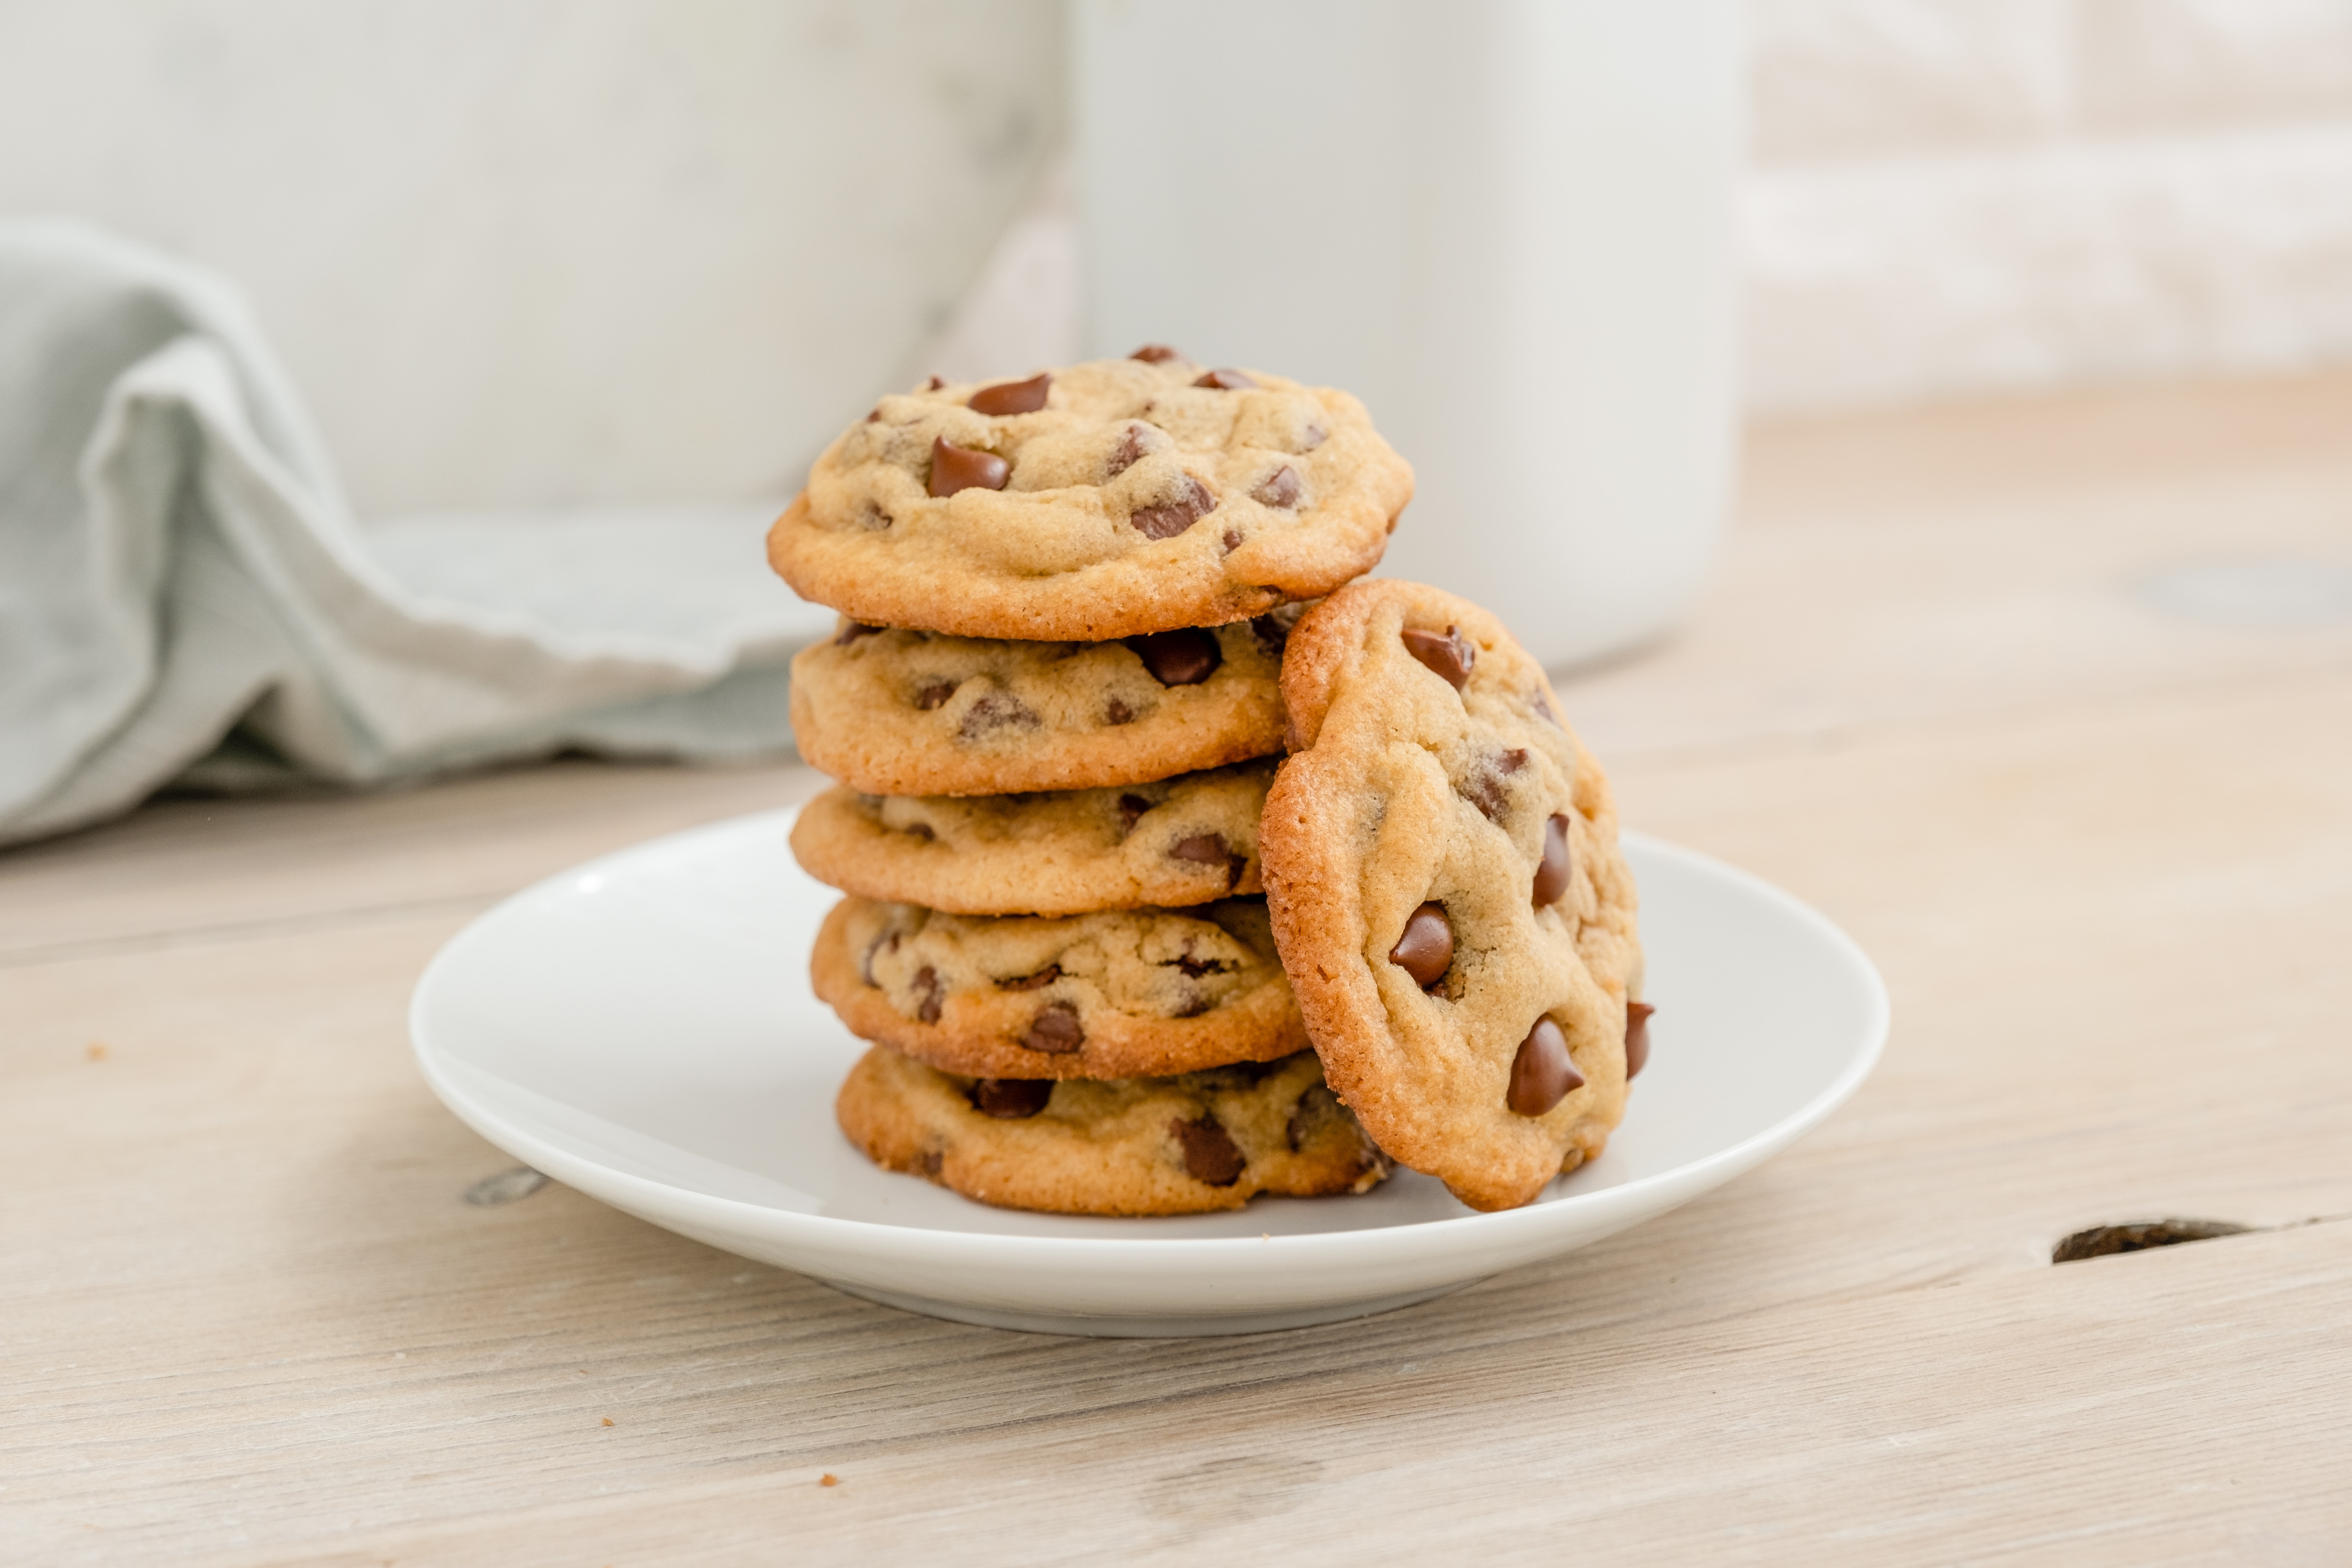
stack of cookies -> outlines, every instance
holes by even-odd
[[[1262,374],[1202,367],[1159,347],[1004,384],[929,386],[888,397],[829,447],[770,537],[771,562],[800,594],[842,613],[837,635],[794,660],[792,716],[803,756],[840,783],[802,812],[792,846],[809,872],[848,894],[825,921],[811,964],[816,991],[871,1047],[840,1094],[841,1125],[870,1158],[992,1204],[1076,1214],[1171,1214],[1237,1207],[1260,1192],[1303,1195],[1364,1191],[1387,1173],[1388,1161],[1326,1084],[1273,936],[1259,845],[1260,818],[1285,738],[1281,660],[1300,606],[1370,570],[1411,494],[1411,473],[1351,396]]]
[[[792,845],[806,869],[848,895],[824,924],[811,966],[816,991],[871,1046],[836,1102],[843,1129],[874,1160],[995,1205],[1075,1214],[1162,1215],[1237,1207],[1258,1193],[1311,1195],[1368,1191],[1398,1162],[1438,1177],[1474,1207],[1514,1207],[1601,1149],[1647,1050],[1634,904],[1605,779],[1563,723],[1543,671],[1486,611],[1417,584],[1354,581],[1376,563],[1412,488],[1411,472],[1349,395],[1254,372],[1204,368],[1159,346],[1008,384],[929,386],[883,402],[827,450],[769,539],[772,563],[800,594],[842,612],[837,635],[794,660],[792,714],[803,757],[841,782],[801,814]]]

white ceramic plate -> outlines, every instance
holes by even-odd
[[[1574,1249],[1671,1209],[1753,1167],[1819,1122],[1854,1090],[1878,1058],[1889,1021],[1885,990],[1865,954],[1823,917],[1761,880],[1686,850],[1630,835],[1626,847],[1641,889],[1654,1052],[1606,1153],[1518,1211],[1480,1215],[1457,1204],[1436,1181],[1402,1171],[1368,1196],[1258,1200],[1234,1214],[1151,1219],[1094,1219],[996,1210],[869,1164],[836,1131],[831,1103],[861,1046],[810,993],[806,954],[834,893],[801,873],[785,847],[788,811],[739,819],[655,841],[588,864],[515,896],[470,923],[431,961],[412,999],[411,1031],[425,1077],[450,1110],[515,1158],[619,1209],[729,1251],[816,1277],[849,1292],[913,1310],[994,1326],[1065,1333],[1155,1335],[1253,1331],[1360,1316],[1425,1300],[1501,1270]]]

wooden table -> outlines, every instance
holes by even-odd
[[[671,828],[803,797],[812,774],[552,765],[377,797],[162,803],[119,825],[0,858],[0,1558],[26,1563],[1425,1561],[2343,1563],[2352,1560],[2352,377],[2165,389],[1768,428],[1753,441],[1740,520],[1704,609],[1676,640],[1569,686],[1571,716],[1614,773],[1628,822],[1741,862],[1819,903],[1877,956],[1896,1000],[1885,1064],[1850,1106],[1787,1155],[1701,1202],[1605,1244],[1380,1320],[1243,1339],[1102,1342],[1003,1333],[898,1314],[654,1229],[556,1186],[492,1207],[464,1195],[511,1163],[437,1106],[409,1063],[403,1005],[433,949],[495,898],[572,861]],[[2236,1222],[2249,1234],[2053,1267],[2053,1243],[2084,1226],[2174,1216]]]

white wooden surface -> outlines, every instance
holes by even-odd
[[[1777,1163],[1668,1218],[1575,1256],[1372,1321],[1239,1340],[1095,1342],[1008,1334],[904,1316],[671,1237],[554,1186],[502,1207],[470,1207],[462,1193],[510,1163],[439,1109],[408,1064],[402,1011],[418,967],[472,913],[527,880],[656,832],[801,797],[816,781],[797,768],[698,773],[562,764],[372,798],[163,803],[113,827],[0,858],[0,1563],[592,1564],[917,1561],[2340,1563],[2352,1552],[2352,385],[2340,378],[2147,392],[1769,429],[1754,441],[1744,515],[1710,604],[1679,640],[1570,686],[1572,714],[1614,773],[1628,821],[1738,861],[1819,902],[1874,952],[1895,990],[1896,1031],[1883,1068],[1848,1109]],[[2052,1268],[2053,1240],[2083,1226],[2174,1215],[2277,1229]]]

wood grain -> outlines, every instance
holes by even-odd
[[[556,1185],[495,1208],[465,1203],[467,1186],[511,1164],[439,1109],[408,1064],[402,1013],[424,959],[482,904],[587,854],[808,793],[806,771],[540,768],[388,796],[164,804],[121,825],[0,858],[0,1562],[643,1563],[1596,1558],[1607,1562],[2318,1563],[2352,1559],[2352,616],[2184,620],[2131,586],[2185,560],[2336,561],[2352,543],[2352,377],[1814,424],[1759,436],[1744,517],[1707,611],[1674,644],[1570,687],[1572,715],[1611,761],[1627,821],[1748,865],[1821,904],[1874,952],[1895,993],[1896,1037],[1856,1100],[1784,1157],[1685,1209],[1595,1247],[1381,1320],[1236,1340],[1094,1342],[1001,1333],[895,1313],[641,1225]],[[2261,1226],[2225,1239],[2051,1267],[2052,1243],[2084,1226],[2177,1215]]]

